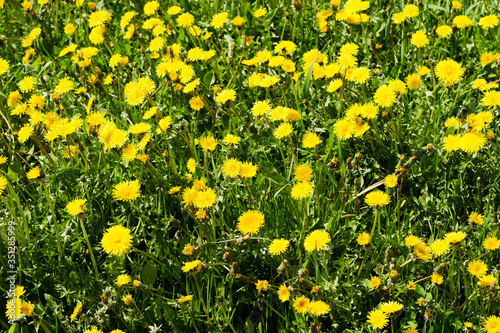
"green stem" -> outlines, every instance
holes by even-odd
[[[94,256],[92,248],[87,234],[83,223],[83,218],[79,218],[80,222],[80,223],[84,237],[87,244],[88,248],[91,258],[95,274],[97,278],[99,278],[99,274],[96,261]]]

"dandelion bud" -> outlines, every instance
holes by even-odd
[[[355,154],[355,158],[358,159],[362,158],[361,157],[361,153],[359,152],[358,152]]]
[[[296,0],[293,3],[294,6],[296,10],[301,10],[302,6],[300,1]]]
[[[496,139],[495,138],[495,136],[493,132],[493,131],[488,131],[486,134],[487,139],[492,140]]]
[[[226,260],[228,256],[229,257],[230,256],[230,252],[225,252],[223,256],[223,259]]]

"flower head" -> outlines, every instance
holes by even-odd
[[[309,252],[323,250],[326,248],[331,239],[329,233],[325,230],[314,230],[305,238],[304,243],[304,248]]]
[[[467,267],[468,272],[475,276],[479,278],[486,274],[487,270],[488,269],[487,264],[480,260],[475,260],[471,262],[470,261]]]
[[[132,237],[129,229],[121,225],[116,225],[107,229],[102,238],[101,243],[103,249],[107,254],[116,255],[120,255],[124,254],[128,251],[132,244]]]
[[[369,244],[370,240],[370,235],[366,232],[362,232],[364,233],[360,233],[357,238],[357,241],[359,245],[364,246],[368,244]]]
[[[488,333],[499,333],[500,331],[500,318],[496,316],[492,315],[485,320],[484,325],[484,330]]]
[[[385,193],[379,190],[375,190],[367,194],[365,198],[365,203],[371,206],[379,207],[384,206],[390,203],[390,196]]]
[[[284,253],[287,249],[290,243],[288,240],[281,238],[282,239],[277,239],[273,240],[271,244],[269,246],[268,250],[271,255],[280,255]]]
[[[403,307],[403,305],[397,302],[393,301],[389,301],[380,304],[380,308],[384,313],[389,314],[394,313],[402,309]]]
[[[292,187],[291,191],[291,195],[293,199],[300,199],[298,200],[304,199],[312,194],[314,190],[314,187],[310,182],[306,181],[301,181]]]
[[[138,179],[133,181],[125,181],[118,184],[114,186],[112,194],[115,200],[122,201],[133,201],[139,197],[140,193],[140,185]]]
[[[259,294],[261,290],[268,290],[268,281],[266,280],[258,280],[258,282],[254,284],[256,284],[256,288]]]
[[[321,301],[314,301],[309,304],[309,308],[308,311],[311,315],[316,316],[324,315],[330,312],[331,310],[330,306],[326,303],[325,302],[320,300]]]
[[[67,204],[66,209],[69,215],[78,215],[84,212],[84,208],[86,203],[86,200],[84,199],[75,199]]]
[[[248,234],[246,233],[254,234],[258,232],[264,223],[264,214],[256,210],[250,210],[243,213],[238,219],[237,229],[243,234]]]
[[[277,293],[280,300],[280,301],[284,302],[289,300],[290,296],[290,291],[284,284],[280,286]]]
[[[185,273],[187,273],[191,271],[191,270],[195,270],[198,272],[200,271],[202,267],[202,263],[201,260],[195,260],[186,263],[183,265],[182,270]]]
[[[127,274],[122,274],[118,276],[115,283],[116,283],[117,286],[122,286],[127,284],[131,281],[131,277]]]
[[[388,323],[388,317],[386,313],[379,309],[374,309],[369,313],[367,317],[367,321],[373,328],[378,329],[384,328]]]
[[[301,297],[295,299],[293,305],[293,306],[297,313],[303,314],[307,313],[308,309],[309,309],[310,299],[305,296],[301,296]]]

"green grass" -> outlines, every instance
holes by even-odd
[[[463,9],[451,10],[451,1],[418,2],[419,15],[397,25],[391,18],[407,4],[378,0],[370,2],[367,22],[358,25],[334,18],[347,2],[342,1],[337,9],[327,2],[270,1],[265,3],[202,1],[162,2],[153,16],[144,15],[145,1],[120,2],[102,1],[80,6],[52,1],[23,10],[20,2],[6,2],[0,12],[0,58],[7,60],[10,69],[0,76],[1,154],[8,160],[0,166],[7,183],[0,196],[0,264],[8,268],[9,222],[15,222],[16,256],[16,284],[27,290],[20,300],[35,305],[32,315],[19,317],[13,326],[2,313],[0,324],[8,332],[76,332],[89,330],[143,332],[155,325],[165,332],[371,332],[366,316],[382,302],[395,301],[403,306],[380,332],[403,332],[411,326],[421,332],[459,332],[470,321],[475,331],[481,331],[488,316],[499,316],[498,284],[484,288],[466,267],[478,257],[488,265],[488,273],[498,279],[498,250],[488,251],[482,246],[485,238],[498,236],[499,176],[498,105],[485,105],[485,92],[471,86],[476,79],[499,81],[498,28],[482,29],[478,23],[483,16],[500,14],[497,1],[463,1]],[[335,126],[353,105],[379,101],[373,97],[379,87],[417,72],[419,65],[430,68],[418,88],[397,95],[394,105],[379,108],[375,118],[357,117],[370,128],[363,135],[342,139]],[[139,143],[144,134],[127,134],[127,143],[109,150],[97,129],[86,120],[88,112],[101,112],[122,131],[142,121],[151,125],[150,139],[138,152],[149,159],[144,163],[136,158],[126,161],[122,149],[129,143]],[[37,78],[34,90],[21,94],[24,103],[34,94],[44,96],[43,117],[25,143],[17,135],[35,109],[16,116],[6,102],[25,76]],[[371,76],[363,85],[345,78],[345,69],[327,78],[319,73],[338,60],[341,47],[349,42],[358,45],[357,66],[370,69]],[[404,239],[412,234],[428,245],[454,231],[464,231],[467,237],[444,254],[425,261],[417,258]],[[444,148],[446,136],[472,132],[466,116],[488,111],[492,119],[476,133],[485,140],[474,152]],[[255,102],[267,100],[273,108],[281,106],[296,110],[301,118],[292,122],[294,132],[280,140],[273,133],[282,121],[272,121],[272,112],[256,117],[251,111]],[[266,49],[274,53],[276,43],[293,40],[298,50],[284,57],[294,62],[297,71],[288,73],[263,61],[253,67],[244,63]],[[112,225],[123,225],[132,232],[132,247],[122,256],[107,255],[101,245],[103,235]],[[201,220],[194,204],[186,204],[183,195],[202,176],[218,196]],[[162,60],[173,56],[170,46],[180,44],[179,60],[193,67],[193,76],[183,83],[173,74],[162,77],[157,69]],[[310,163],[314,191],[304,199],[293,199],[294,166]],[[65,119],[81,118],[82,125],[65,137],[60,126],[56,140],[48,141],[46,121],[52,112]],[[453,58],[465,70],[462,79],[446,87],[435,74],[438,62]],[[156,88],[136,106],[126,102],[125,86],[141,78],[150,78]],[[95,46],[89,38],[90,14],[103,9],[111,14],[102,43]],[[247,210],[258,210],[266,219],[258,233],[246,236],[237,229],[238,218]],[[154,33],[141,27],[149,17],[163,20],[165,46],[155,58],[148,49]],[[222,170],[229,157],[258,166],[257,174],[247,179],[227,177]],[[71,58],[75,53],[59,57],[61,50],[72,44],[99,49],[88,67],[77,66]],[[166,12],[173,4],[192,14],[202,34],[194,37]],[[328,313],[319,316],[298,313],[292,303],[301,296],[330,305]],[[118,182],[139,180],[140,196],[129,202],[116,200],[112,193]],[[325,250],[306,252],[304,238],[314,230],[326,230],[332,239]],[[456,15],[467,15],[475,25],[465,29],[454,28],[450,37],[438,38],[434,28],[451,23]],[[370,185],[388,193],[392,202],[376,210],[363,201]],[[220,30],[210,26],[212,16],[223,11],[246,18],[241,28],[228,21]],[[256,72],[280,78],[272,87],[249,87],[249,77]],[[126,40],[119,21],[126,11],[136,11],[131,22],[136,28],[133,38]],[[34,56],[27,62],[22,41],[36,26],[43,30],[33,42]],[[276,238],[288,239],[291,244],[282,256],[269,255],[268,246]],[[211,60],[188,61],[188,51],[196,47],[217,52]],[[67,213],[66,205],[74,199],[86,199],[85,211],[76,217]],[[412,33],[424,29],[430,44],[420,50],[411,44]],[[55,97],[56,86],[64,76],[75,82],[75,89]],[[223,103],[215,102],[218,89],[235,89],[237,99]],[[302,139],[307,132],[315,132],[322,142],[315,148],[303,148]],[[380,224],[367,247],[356,242],[359,233],[370,232],[378,218]],[[196,141],[210,135],[219,142],[214,151],[207,152]],[[316,13],[332,8],[325,33],[320,31]],[[128,64],[112,68],[108,63],[113,53],[128,57]],[[202,261],[202,270],[183,273],[182,267],[193,259]],[[383,186],[384,177],[396,172],[399,184],[393,189]],[[291,291],[290,301],[279,301],[277,290],[284,283]],[[139,286],[115,284],[119,274],[128,274]],[[158,133],[160,119],[170,116],[173,123],[167,131]],[[241,137],[240,143],[231,147],[222,141],[228,133]],[[343,87],[329,94],[326,89],[333,79],[342,79]],[[196,78],[201,81],[194,91],[185,94],[181,88]],[[188,102],[199,95],[206,106],[195,111]],[[302,56],[315,48],[327,61],[316,55],[306,65]],[[497,57],[483,67],[480,58],[488,51]],[[442,285],[432,284],[430,277],[436,271],[444,277]],[[449,117],[460,119],[461,128],[444,126]],[[483,215],[482,226],[469,220],[472,211]],[[77,302],[82,302],[82,312],[71,322],[70,317]],[[268,280],[269,290],[256,291],[257,280]],[[64,35],[64,26],[72,22],[77,28],[73,35]],[[379,288],[369,288],[372,275],[383,279]],[[189,173],[186,163],[192,157],[196,162],[196,172]],[[41,176],[28,180],[27,173],[38,166]],[[251,13],[263,6],[268,12],[259,19]],[[159,109],[152,119],[143,118],[153,105]],[[187,243],[196,248],[193,255],[182,254]],[[177,299],[190,294],[194,299],[179,305]],[[121,298],[129,293],[134,301],[128,306]],[[7,296],[9,284],[0,284],[0,291]],[[70,157],[66,156],[72,145],[77,151]],[[415,291],[406,286],[418,281]],[[112,75],[112,83],[105,84],[106,76]],[[2,270],[2,280],[11,276]],[[181,191],[168,193],[178,185]]]

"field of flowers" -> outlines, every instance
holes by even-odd
[[[364,0],[174,1],[0,0],[0,247],[2,310],[0,324],[2,332],[83,332],[87,333],[154,332],[500,332],[499,258],[500,145],[498,141],[500,120],[500,2],[494,0],[430,0],[412,1]]]

